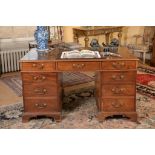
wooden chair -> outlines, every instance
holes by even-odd
[[[143,45],[144,44],[138,44],[138,40],[141,39],[143,39],[143,36],[139,35],[134,35],[133,38],[135,38],[135,46],[133,50],[133,53],[140,53],[140,58],[142,59],[143,63],[144,64],[145,64],[146,58],[146,53],[149,52],[149,48],[150,44],[148,41],[148,43]]]

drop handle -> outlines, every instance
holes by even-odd
[[[120,64],[121,66],[125,66],[125,62],[121,62]]]
[[[73,64],[73,66],[72,64],[73,68],[78,68],[79,69],[84,67],[86,65],[84,64]]]
[[[112,102],[111,105],[115,108],[119,108],[123,106],[125,104],[117,101],[116,102]]]
[[[32,67],[36,67],[37,65],[36,64],[32,64]]]
[[[124,75],[120,75],[120,79],[124,79]]]
[[[71,65],[74,67],[75,67],[78,65],[76,64]]]
[[[48,91],[45,89],[43,89],[43,92],[46,93]]]
[[[117,63],[116,65],[116,62],[114,62],[112,63],[113,67],[116,67]]]
[[[41,64],[39,67],[39,69],[44,69],[44,64]]]
[[[45,80],[47,78],[44,76],[42,76],[42,80]]]
[[[45,89],[35,89],[34,91],[36,94],[43,95],[47,93],[47,89],[43,88]]]
[[[121,68],[125,66],[125,62],[113,62],[112,65],[114,68]]]
[[[120,91],[121,92],[125,92],[127,90],[125,88],[121,88]]]
[[[38,80],[42,81],[46,79],[46,77],[44,76],[34,76],[33,79],[34,80],[38,81],[36,80],[40,81]]]
[[[117,79],[116,75],[112,75],[112,79],[115,80]]]
[[[39,78],[36,76],[34,76],[33,79],[36,80]]]
[[[120,80],[124,79],[124,75],[117,75],[119,76],[115,75],[112,75],[112,79],[115,80]]]
[[[35,106],[39,109],[43,109],[47,107],[47,104],[45,103],[40,104],[36,103]]]
[[[112,88],[111,91],[116,94],[124,94],[126,90],[126,88]]]

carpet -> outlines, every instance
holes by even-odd
[[[62,114],[63,118],[62,122],[56,122],[53,120],[54,119],[41,117],[36,119],[32,119],[27,123],[22,123],[22,117],[21,119],[23,108],[23,103],[18,103],[10,105],[0,107],[0,128],[7,129],[80,129],[119,129],[117,128],[124,129],[138,129],[155,128],[155,100],[151,98],[141,94],[137,93],[136,101],[137,107],[138,119],[139,123],[138,124],[129,120],[126,118],[119,118],[115,117],[107,119],[101,123],[98,122],[96,118],[97,110],[94,94],[94,89],[92,88],[90,89],[77,90],[66,94],[65,94],[62,105],[63,109]]]
[[[137,86],[137,88],[136,86],[138,92],[142,94],[146,95],[155,99],[155,69],[151,67],[141,66],[139,67],[138,67],[137,82],[136,80]]]
[[[94,81],[94,78],[87,75],[83,73],[79,72],[67,72],[63,73],[63,87],[67,87],[75,85],[77,85],[90,82]],[[21,97],[22,95],[22,83],[20,74],[17,75],[9,76],[1,78],[1,80],[13,90],[17,95],[17,96]]]
[[[76,85],[90,82],[94,81],[94,78],[87,75],[83,73],[79,72],[66,72],[64,73],[63,74],[63,87],[66,87]]]

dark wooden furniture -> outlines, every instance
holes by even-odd
[[[110,37],[111,39],[113,38],[113,34],[114,32],[118,32],[118,35],[120,46],[121,44],[122,30],[123,26],[100,26],[96,27],[98,26],[90,28],[85,27],[73,28],[74,41],[78,43],[79,41],[79,37],[86,37],[84,38],[85,42],[85,48],[88,48],[89,39],[89,35],[90,36],[105,35],[106,43],[107,44],[109,44]]]
[[[48,43],[48,47],[50,48],[54,48],[52,47],[58,46],[64,42],[57,40],[55,41],[49,41]],[[37,48],[37,44],[36,41],[32,41],[30,42],[29,43],[29,50],[33,48]]]
[[[30,56],[30,52],[25,55],[20,61],[21,67],[21,72],[23,84],[24,113],[23,114],[23,122],[27,122],[31,117],[43,116],[54,117],[56,121],[61,121],[61,116],[62,86],[61,73],[71,71],[75,72],[86,71],[92,71],[96,72],[96,78],[95,82],[96,90],[96,101],[98,109],[98,113],[97,117],[99,121],[103,121],[106,117],[116,115],[121,115],[129,117],[131,120],[135,121],[137,120],[136,105],[136,73],[137,63],[138,59],[133,56],[132,54],[128,53],[128,49],[124,47],[120,47],[118,51],[122,57],[121,58],[115,57],[103,57],[96,59],[60,59],[61,50],[56,49],[46,54],[41,56],[36,54],[35,60]]]
[[[0,77],[2,73],[2,68],[1,57],[0,59]]]
[[[152,52],[151,65],[154,66],[155,66],[155,35],[154,33],[153,42],[153,48]]]

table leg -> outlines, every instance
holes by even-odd
[[[143,64],[145,64],[146,54],[145,50],[143,53]]]
[[[110,33],[107,33],[105,34],[106,38],[106,45],[110,44],[109,43],[109,37]]]
[[[122,34],[120,31],[118,34],[119,42],[119,46],[121,46],[121,42]]]
[[[74,42],[79,43],[79,40],[77,35],[74,35]]]
[[[113,33],[111,33],[110,36],[110,42],[113,38]]]
[[[89,41],[89,37],[87,35],[84,39],[85,43],[85,48],[88,48]]]

